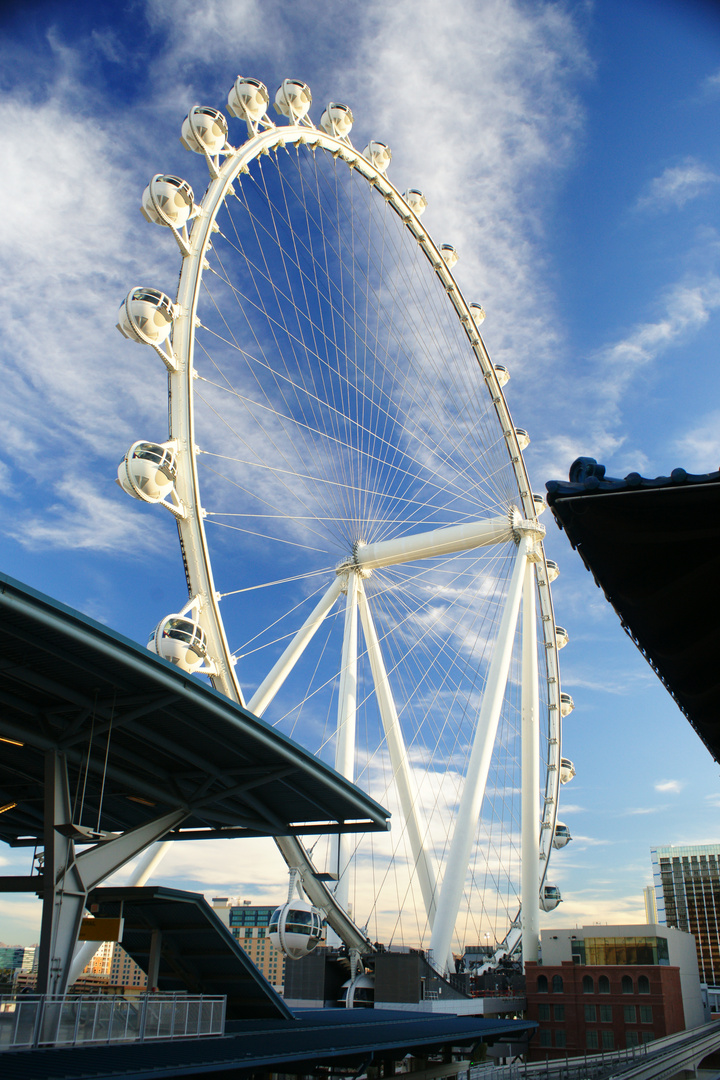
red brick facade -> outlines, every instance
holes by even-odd
[[[571,1056],[637,1046],[685,1028],[679,968],[661,965],[619,965],[597,966],[565,962],[558,966],[526,964],[528,1019],[539,1022],[539,1030],[530,1042],[529,1060]]]

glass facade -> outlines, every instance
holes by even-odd
[[[669,965],[668,944],[666,938],[656,937],[594,937],[584,939],[587,965]]]
[[[651,851],[658,918],[661,923],[694,934],[701,980],[711,986],[720,986],[720,844],[659,847]]]
[[[274,908],[256,906],[244,905],[230,908],[230,918],[229,923],[230,927],[241,927],[268,926]]]

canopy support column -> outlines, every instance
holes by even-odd
[[[177,809],[111,839],[105,840],[77,855],[74,842],[80,834],[73,823],[65,755],[50,749],[45,758],[45,861],[43,907],[37,989],[39,993],[61,995],[66,992],[88,892],[146,848],[188,817],[188,808]]]

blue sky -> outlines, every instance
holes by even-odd
[[[488,314],[482,333],[493,360],[511,368],[507,396],[515,421],[533,437],[526,456],[536,492],[548,478],[564,478],[574,456],[590,453],[615,476],[636,470],[653,477],[677,466],[704,473],[720,465],[720,374],[716,360],[720,315],[720,15],[713,4],[631,0],[549,4],[495,0],[368,3],[352,12],[324,2],[296,6],[240,0],[135,0],[131,4],[25,3],[0,14],[0,104],[3,120],[0,298],[3,407],[0,428],[0,568],[142,642],[159,617],[180,607],[185,582],[173,528],[125,497],[114,483],[116,463],[133,440],[164,430],[164,375],[141,349],[129,346],[114,329],[118,305],[133,284],[155,284],[173,294],[179,259],[138,213],[139,195],[154,172],[191,173],[202,191],[199,167],[179,145],[179,128],[190,104],[223,105],[236,74],[255,76],[274,89],[286,75],[305,79],[313,89],[315,121],[325,100],[346,101],[356,114],[355,144],[377,137],[392,145],[391,178],[399,189],[420,186],[430,202],[424,221],[437,240],[460,248],[456,277],[469,300],[481,300]],[[563,791],[562,817],[577,839],[556,858],[551,876],[566,896],[556,923],[641,921],[641,890],[650,880],[650,846],[718,840],[719,770],[624,633],[577,557],[546,514],[547,550],[563,571],[553,590],[557,620],[570,631],[571,643],[561,654],[563,684],[577,704],[565,727],[565,753],[574,760],[578,776]],[[220,851],[180,851],[166,863],[167,879],[206,892],[251,894]],[[0,939],[35,941],[40,914],[32,900],[5,899]],[[23,872],[25,856],[2,850],[5,872]]]

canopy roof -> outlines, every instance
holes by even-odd
[[[648,480],[633,472],[623,479],[606,478],[604,467],[591,458],[579,458],[570,469],[570,482],[548,481],[546,498],[556,519],[620,617],[624,628],[649,662],[716,760],[720,761],[720,666],[717,659],[720,652],[720,575],[717,570],[720,529],[720,472],[692,476],[680,468],[670,475]]]
[[[227,1017],[231,1019],[283,1018],[292,1020],[293,1015],[279,994],[265,978],[201,894],[160,886],[96,888],[88,897],[89,908],[97,918],[124,918],[122,947],[144,971],[148,973],[154,930],[161,933],[160,958],[156,984],[159,991],[209,995],[224,995],[227,999]]]
[[[188,808],[188,818],[165,838],[179,839],[386,830],[390,814],[348,781],[261,720],[195,678],[97,622],[0,573],[0,809],[0,840],[12,845],[43,843],[44,752],[55,749],[67,756],[74,824],[109,832],[123,832],[177,807]]]

